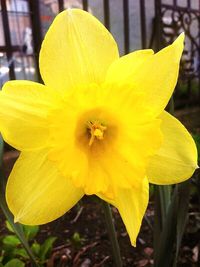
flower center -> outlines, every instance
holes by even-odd
[[[108,128],[100,123],[101,122],[95,121],[88,121],[87,126],[88,130],[90,135],[89,146],[91,146],[95,140],[95,139],[99,140],[103,140],[104,138],[104,131]]]

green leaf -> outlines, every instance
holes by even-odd
[[[150,184],[149,187],[149,198],[150,198],[154,195],[155,191],[154,185]]]
[[[33,240],[34,238],[37,234],[39,230],[39,226],[35,226],[23,225],[23,228],[25,236],[27,239],[28,240]]]
[[[165,221],[168,210],[171,200],[171,186],[165,185],[166,186],[154,185],[155,199],[154,197],[155,203],[155,207],[154,226],[154,259],[158,258],[157,257],[157,252],[159,251],[160,243],[160,236],[162,232],[163,228],[163,225]]]
[[[180,184],[176,185],[171,202],[168,208],[167,214],[166,214],[160,234],[159,241],[155,250],[154,266],[157,267],[163,266],[162,267],[176,266],[176,263],[181,243],[182,238],[184,231],[187,218],[188,209],[189,201],[189,194],[190,186],[189,188],[190,180],[187,181]],[[176,253],[174,256],[174,249],[176,243]]]
[[[8,220],[6,220],[6,227],[10,232],[14,233],[14,231],[10,224]]]
[[[171,201],[171,187],[172,189],[171,185],[165,185],[163,186],[159,186],[159,193],[161,206],[162,222],[162,226],[164,222],[165,221],[169,206],[169,205]]]
[[[53,245],[53,244],[57,238],[55,237],[50,237],[46,239],[45,242],[41,245],[40,254],[40,258],[43,262],[47,257],[50,252],[51,252]]]
[[[200,134],[194,134],[193,137],[194,141],[195,141],[198,153],[198,158],[200,162]]]
[[[162,222],[161,205],[160,200],[159,187],[158,185],[154,185],[154,208],[155,212],[154,219],[154,225],[153,238],[154,256],[154,262],[157,257],[157,254],[160,240],[160,236],[162,229]]]
[[[177,217],[178,203],[177,192],[177,188],[175,188],[171,202],[169,206],[168,211],[165,218],[165,221],[163,221],[161,231],[159,237],[158,243],[155,249],[154,264],[155,267],[167,267],[172,266],[171,261],[172,263],[172,253],[176,238],[176,229]]]
[[[77,232],[75,232],[72,237],[72,240],[76,243],[80,243],[82,240],[79,233]]]
[[[23,232],[22,227],[19,223],[14,223],[13,216],[10,212],[8,208],[5,200],[4,193],[2,193],[3,183],[2,173],[0,169],[0,206],[5,216],[9,222],[9,223],[13,229],[15,233],[21,242],[21,243],[26,250],[31,260],[34,265],[34,266],[38,266],[36,259],[32,252],[26,239]]]
[[[13,254],[17,256],[20,256],[24,259],[28,259],[29,257],[25,249],[23,248],[16,248],[13,250]]]
[[[177,226],[176,245],[176,252],[175,254],[173,266],[175,267],[178,259],[178,256],[185,228],[188,217],[189,204],[190,190],[190,182],[188,179],[187,181],[178,185],[178,202],[177,221]]]
[[[17,259],[13,259],[11,260],[4,265],[4,267],[25,267],[25,262],[24,264],[21,260]]]
[[[4,237],[3,240],[3,244],[11,247],[15,247],[21,244],[20,240],[14,235],[8,235]]]
[[[31,248],[33,252],[36,256],[39,256],[40,255],[40,251],[41,247],[40,244],[39,244],[35,242],[35,243],[32,244]]]

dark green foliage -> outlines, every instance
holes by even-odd
[[[21,265],[29,261],[29,256],[26,250],[23,246],[20,240],[15,233],[8,221],[6,221],[6,226],[8,233],[8,234],[1,238],[0,241],[0,250],[1,252],[0,257],[0,261],[3,267],[4,266],[15,266],[15,265],[11,265],[16,263],[16,266],[22,267],[20,266],[25,266],[26,265]],[[48,258],[51,251],[54,243],[56,239],[55,237],[50,237],[45,240],[44,243],[40,244],[35,240],[35,238],[39,231],[39,227],[37,226],[29,226],[21,225],[24,235],[28,243],[31,244],[32,242],[31,248],[32,254],[33,252],[36,258],[37,263],[38,267],[44,264]]]

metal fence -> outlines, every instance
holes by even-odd
[[[200,104],[200,0],[194,0],[97,0],[0,0],[0,86],[8,79],[27,79],[41,81],[38,64],[38,56],[43,36],[57,13],[69,7],[76,7],[81,8],[90,12],[97,16],[113,34],[119,45],[121,55],[137,49],[152,48],[157,51],[164,46],[172,42],[180,32],[185,31],[186,35],[186,44],[181,66],[180,76],[175,96],[175,104],[180,107],[184,105],[196,104]]]
[[[158,46],[162,46],[171,43],[175,36],[184,31],[186,36],[184,53],[183,53],[179,78],[179,80],[175,94],[176,103],[180,106],[182,106],[185,104],[200,104],[200,1],[190,0],[182,1],[175,0],[171,1],[157,1],[157,21],[158,25],[157,34],[158,32],[157,38]]]

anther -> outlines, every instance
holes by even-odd
[[[104,131],[105,131],[107,127],[102,125],[102,124],[97,121],[93,122],[89,121],[87,125],[88,125],[88,129],[90,130],[90,135],[91,135],[90,137],[89,146],[91,146],[95,140],[95,138],[99,140],[103,140],[104,138]]]

